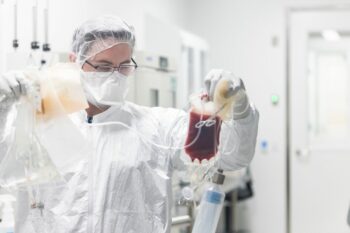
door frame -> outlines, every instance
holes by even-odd
[[[291,49],[291,17],[294,13],[307,12],[333,12],[350,11],[350,2],[338,1],[333,3],[315,4],[291,4],[286,6],[285,11],[285,54],[286,58],[285,62],[286,72],[286,84],[285,88],[286,94],[286,155],[286,216],[286,232],[291,233],[291,168],[290,170],[291,162],[291,158],[292,154],[291,149],[291,84],[291,61],[290,57]]]

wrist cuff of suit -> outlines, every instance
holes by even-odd
[[[251,110],[251,109],[248,97],[246,95],[246,97],[241,105],[237,106],[235,106],[234,110],[233,119],[236,120],[242,119],[247,117],[250,114]]]

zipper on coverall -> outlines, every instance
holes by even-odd
[[[94,232],[93,225],[93,203],[94,197],[93,193],[94,177],[94,168],[93,163],[94,153],[95,149],[89,154],[88,167],[88,212],[87,229],[87,233],[92,233]],[[93,142],[93,129],[91,125],[92,121],[92,117],[88,117],[87,122],[87,129],[88,127],[87,134],[90,145],[94,145]]]

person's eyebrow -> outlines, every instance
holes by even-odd
[[[101,64],[105,64],[113,66],[114,65],[111,61],[105,60],[101,59],[103,60],[95,60],[96,63]],[[119,64],[119,65],[124,64],[128,64],[132,62],[130,61],[132,60],[128,59],[124,61]]]
[[[107,60],[95,60],[95,63],[102,64],[114,65],[113,64],[113,63]]]
[[[131,60],[129,59],[126,60],[120,63],[120,65],[123,64],[127,64],[131,63]]]

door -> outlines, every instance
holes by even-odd
[[[350,22],[350,11],[344,11],[294,12],[290,15],[289,56],[290,130],[290,149],[289,153],[290,159],[290,221],[291,233],[343,233],[350,231],[346,221],[347,211],[350,200]]]

